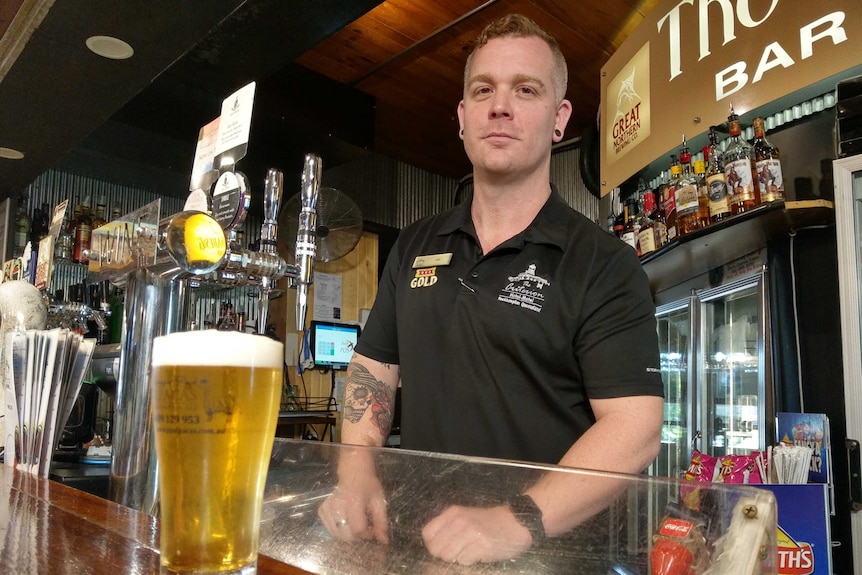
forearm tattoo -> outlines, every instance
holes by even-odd
[[[384,437],[388,435],[391,429],[393,410],[393,394],[390,388],[383,382],[376,379],[363,365],[356,363],[349,363],[345,387],[345,396],[343,417],[352,423],[358,423],[364,416],[370,406],[372,421]]]

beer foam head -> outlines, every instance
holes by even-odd
[[[265,367],[274,368],[283,368],[283,344],[268,337],[232,331],[204,330],[200,331],[179,332],[154,338],[152,354],[152,365],[217,366]]]

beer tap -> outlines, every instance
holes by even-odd
[[[269,170],[265,182],[264,209],[260,251],[252,251],[239,245],[230,232],[242,219],[248,203],[244,175],[223,173],[229,187],[222,188],[219,207],[215,217],[192,209],[158,220],[158,204],[145,206],[124,225],[125,230],[133,229],[128,248],[131,267],[118,272],[103,267],[99,279],[120,279],[126,284],[126,300],[117,389],[117,408],[115,417],[114,452],[111,469],[110,496],[112,500],[154,515],[158,496],[156,488],[157,463],[151,444],[149,409],[149,386],[140,384],[148,378],[152,341],[156,336],[183,330],[188,323],[191,286],[196,282],[213,282],[219,285],[256,285],[260,286],[258,332],[265,333],[271,291],[276,280],[287,277],[297,289],[297,329],[304,330],[315,253],[316,209],[322,170],[322,159],[310,153],[305,158],[301,184],[301,210],[296,240],[295,263],[289,265],[276,251],[277,219],[283,188],[283,173],[274,169]],[[114,265],[121,264],[94,251],[91,259]]]
[[[265,182],[263,200],[263,214],[264,218],[261,228],[259,253],[272,255],[277,257],[276,241],[277,237],[277,218],[283,190],[283,175],[281,171],[272,168],[268,170]],[[257,327],[258,334],[265,334],[268,315],[270,294],[272,288],[273,278],[269,275],[262,275],[260,279],[259,290]]]
[[[256,282],[260,288],[258,307],[259,312],[257,329],[259,334],[265,333],[270,296],[274,281],[286,276],[297,289],[296,326],[298,331],[304,330],[308,301],[308,288],[313,280],[313,264],[316,251],[316,204],[319,192],[322,169],[322,160],[318,155],[306,154],[301,181],[301,210],[296,240],[295,264],[287,264],[276,252],[278,210],[283,188],[283,176],[281,171],[274,169],[268,171],[265,183],[264,206],[264,220],[261,230],[261,249],[257,252],[231,245],[219,270],[217,282],[224,285],[242,285]]]
[[[297,266],[296,327],[297,331],[304,331],[308,301],[308,287],[313,283],[313,263],[316,252],[316,208],[322,171],[322,161],[320,157],[309,153],[305,159],[301,182],[301,209],[295,247],[295,262]]]

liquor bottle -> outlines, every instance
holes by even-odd
[[[66,222],[66,229],[71,237],[74,245],[74,239],[76,234],[77,220],[80,214],[80,202],[74,205],[71,215],[68,216]]]
[[[43,235],[42,226],[43,219],[42,214],[43,213],[41,208],[34,208],[31,220],[30,233],[28,238],[31,244],[31,249],[35,251],[38,247],[39,241]]]
[[[682,170],[674,190],[674,200],[676,207],[676,219],[677,235],[680,237],[700,228],[700,222],[698,218],[699,203],[698,198],[698,182],[691,165],[691,155],[684,135],[680,153],[680,162]]]
[[[667,230],[664,206],[663,187],[659,186],[655,192],[655,206],[650,218],[654,224],[655,230],[657,249],[661,248],[668,243]]]
[[[784,184],[779,150],[771,144],[766,138],[763,118],[758,117],[753,120],[754,136],[753,147],[757,178],[760,193],[761,203],[769,203],[784,199]]]
[[[678,236],[675,194],[677,184],[681,174],[681,167],[676,156],[671,156],[672,161],[670,169],[670,177],[664,192],[664,200],[665,220],[667,228],[667,233],[668,243],[676,240]]]
[[[637,231],[635,226],[636,214],[637,210],[634,203],[629,198],[624,205],[624,218],[625,220],[624,227],[621,238],[626,244],[630,245],[633,249],[637,250]]]
[[[58,261],[72,261],[74,240],[68,230],[68,222],[65,221],[59,232],[55,246],[54,253],[54,259]]]
[[[83,202],[79,201],[74,204],[72,216],[71,222],[70,220],[71,225],[76,225],[77,220],[80,216],[82,209]],[[89,203],[89,200],[86,201]]]
[[[725,175],[730,196],[730,208],[733,215],[749,211],[756,207],[759,202],[759,188],[756,182],[754,161],[752,147],[742,138],[739,119],[732,107],[728,119],[730,136],[726,150],[722,157],[725,167]]]
[[[80,216],[77,218],[73,254],[73,261],[76,263],[87,263],[88,261],[85,252],[90,249],[91,231],[92,220],[90,214],[89,196],[81,204]]]
[[[92,218],[91,226],[91,230],[94,230],[98,228],[107,223],[106,216],[106,208],[105,199],[104,195],[99,198],[96,204],[95,212]]]
[[[233,307],[231,301],[224,301],[221,307],[220,316],[216,329],[223,331],[235,331],[237,328],[236,318],[233,311]]]
[[[41,239],[48,235],[49,236],[53,213],[48,202],[42,202],[42,218],[40,225],[42,232],[42,237]]]
[[[635,230],[635,234],[636,238],[639,230],[641,213],[642,211],[641,207],[642,205],[641,198],[642,200],[642,194],[633,194],[628,200],[630,204],[631,216],[633,213],[633,223]]]
[[[641,222],[647,214],[644,205],[644,201],[645,195],[648,190],[643,178],[639,178],[636,192],[632,196],[635,200],[635,204],[638,209],[636,216],[636,224],[639,230]]]
[[[698,218],[701,229],[706,227],[710,224],[708,189],[706,178],[706,160],[696,160],[694,163],[694,171],[697,178],[698,196]]]
[[[708,151],[706,155],[708,165],[706,177],[709,197],[709,216],[711,225],[731,216],[729,196],[724,167],[718,145],[718,137],[714,130],[710,129]]]
[[[643,210],[638,233],[638,247],[640,255],[644,256],[655,251],[660,247],[658,243],[657,236],[656,222],[652,220],[651,216],[655,211],[655,195],[654,191],[647,189],[643,195]]]
[[[35,238],[37,242],[47,236],[50,230],[50,223],[51,213],[50,206],[47,202],[43,202],[39,211],[38,219],[34,219],[32,226],[37,231],[32,234]]]
[[[617,238],[622,239],[622,236],[625,225],[625,210],[623,209],[620,213],[616,215],[614,222],[613,229],[613,233]]]
[[[32,223],[27,208],[27,196],[22,194],[17,201],[15,225],[14,246],[13,257],[20,257],[23,253],[29,238]]]

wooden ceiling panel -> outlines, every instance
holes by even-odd
[[[483,0],[439,0],[435,2],[418,2],[414,0],[390,0],[382,4],[376,9],[370,12],[367,17],[376,18],[385,23],[391,28],[410,37],[413,45],[437,30],[444,28],[454,21],[472,12],[487,2]]]
[[[135,80],[149,84],[137,97],[123,92],[126,103],[90,95],[86,89],[95,79],[73,76],[48,65],[33,68],[25,82],[14,70],[10,81],[0,83],[0,103],[7,101],[30,126],[15,125],[18,134],[38,134],[40,145],[32,163],[14,165],[20,173],[10,178],[0,169],[0,192],[26,184],[28,175],[44,169],[74,139],[99,128],[98,122],[109,117],[114,126],[125,124],[176,139],[193,138],[199,126],[212,118],[224,96],[251,79],[258,80],[260,106],[255,105],[256,147],[287,157],[299,149],[315,145],[331,167],[368,148],[438,174],[461,179],[470,169],[459,137],[456,110],[463,88],[463,68],[473,40],[486,24],[508,13],[522,13],[548,29],[558,39],[569,64],[568,96],[574,109],[564,138],[575,138],[595,124],[600,96],[600,68],[659,0],[326,0],[252,0],[217,0],[242,5],[226,21],[195,40],[195,47],[184,55],[174,52],[175,64],[160,74],[141,70]],[[78,42],[89,28],[122,32],[134,39],[137,59],[122,65],[130,69],[168,43],[164,34],[173,34],[176,28],[172,12],[150,6],[145,0],[94,0],[85,20],[75,0],[52,0],[48,22],[63,14],[61,32]],[[46,62],[63,62],[68,69],[69,49],[41,29],[19,65],[44,52]],[[42,0],[0,0],[0,33],[9,26],[10,10]],[[51,126],[55,137],[44,133],[46,117],[70,119]],[[210,5],[211,0],[188,0],[186,12]],[[143,10],[146,3],[149,18],[127,18],[128,10]],[[10,128],[0,116],[0,138],[10,142]],[[96,80],[112,86],[94,67]],[[99,93],[114,94],[118,89],[106,89]],[[100,67],[117,65],[99,62]]]
[[[23,0],[5,0],[0,3],[0,38],[4,34],[11,24],[13,19],[23,2]]]
[[[322,42],[296,60],[298,64],[348,84],[357,82],[374,69],[385,64],[391,59],[410,50],[424,39],[481,5],[481,0],[443,0],[431,3],[412,0],[390,0],[383,3],[343,29]]]
[[[377,20],[363,18],[351,24],[335,36],[331,37],[298,58],[296,63],[346,84],[352,84],[374,68],[405,49],[405,45],[409,45],[407,37],[401,38]]]
[[[548,15],[549,20],[543,24],[549,27],[559,26],[564,30],[557,35],[560,41],[567,49],[567,56],[575,58],[590,57],[594,59],[599,55],[603,65],[618,47],[613,42],[618,32],[616,23],[625,22],[631,13],[631,7],[622,0],[608,0],[598,5],[592,2],[571,2],[564,0],[549,0],[542,3],[542,11]]]

